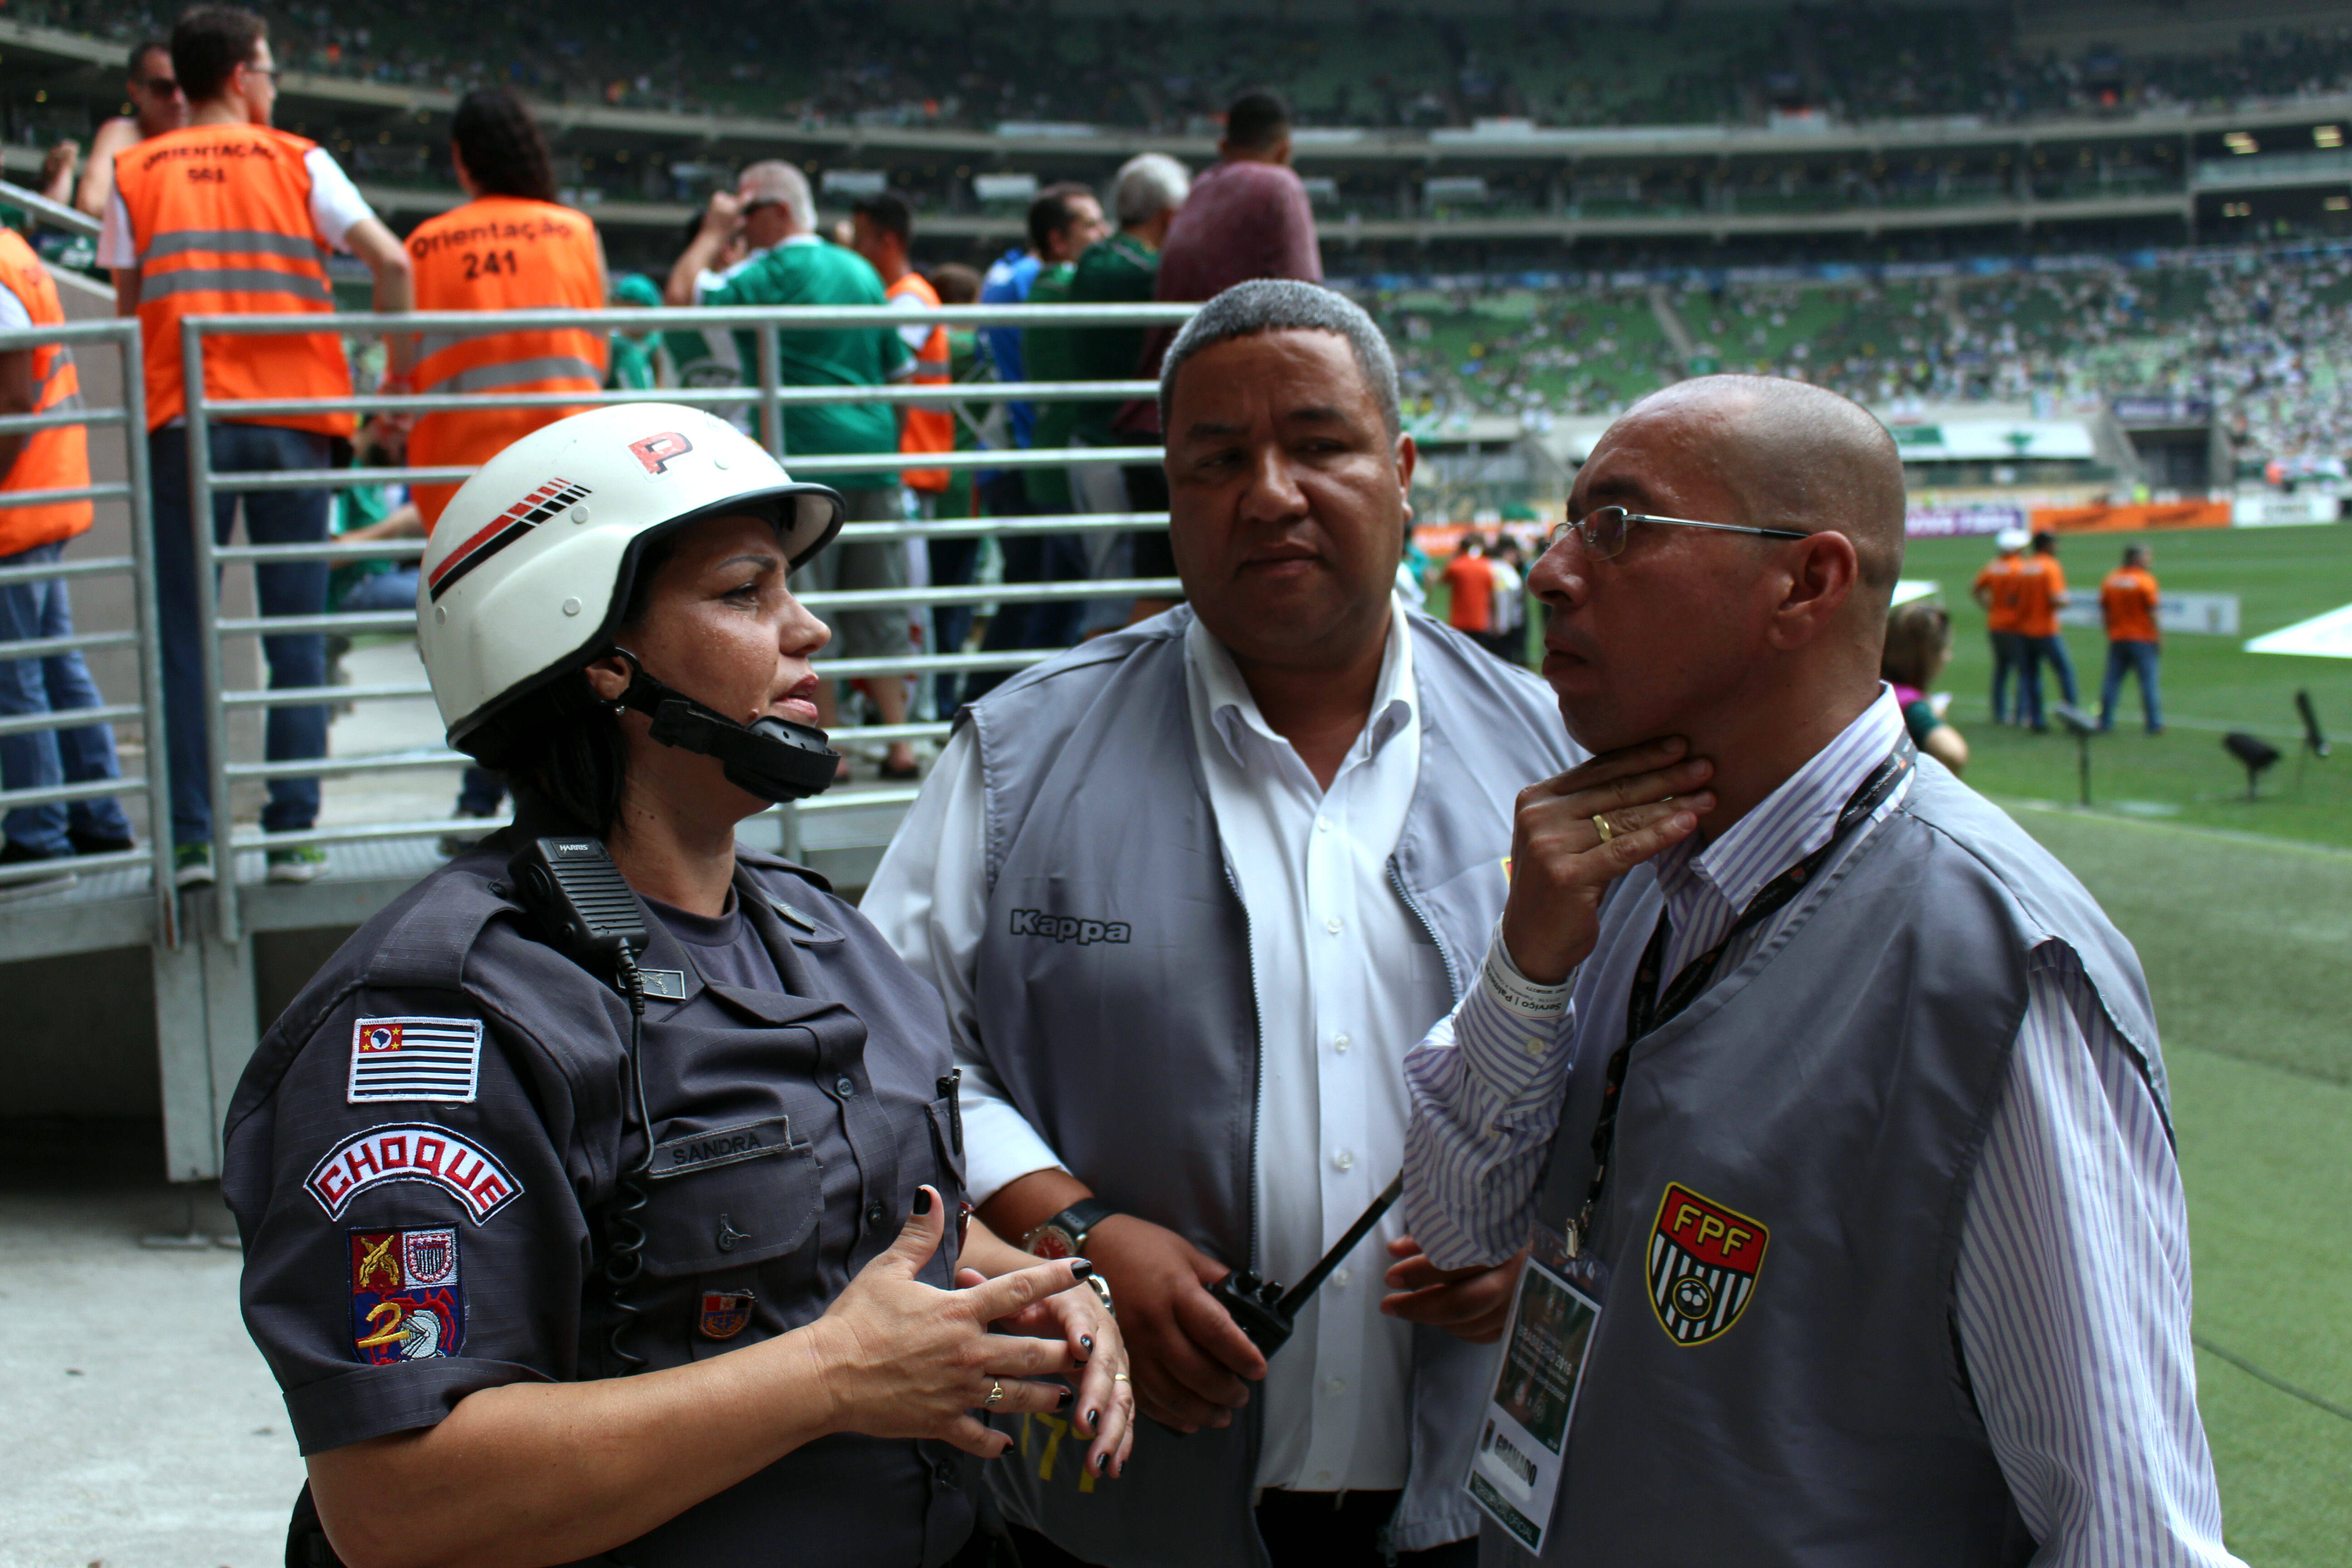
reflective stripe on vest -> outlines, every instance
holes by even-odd
[[[420,224],[407,240],[419,310],[593,310],[604,304],[594,225],[585,215],[560,205],[506,196],[485,196]],[[595,392],[603,386],[609,354],[606,335],[593,330],[560,328],[517,331],[443,331],[422,335],[413,382],[417,393]],[[418,467],[482,463],[513,441],[579,409],[561,406],[434,413],[419,416],[408,444],[409,462]],[[456,485],[415,485],[411,492],[429,530],[457,489]]]
[[[954,416],[949,409],[902,405],[900,451],[908,454],[952,451],[954,447]],[[909,380],[916,385],[946,385],[951,382],[950,336],[945,327],[934,326],[916,356],[916,368]],[[933,287],[919,273],[909,271],[888,288],[887,296],[895,301],[909,297],[932,309],[941,303]],[[907,469],[902,481],[911,489],[932,492],[944,491],[950,484],[950,471],[943,469]]]
[[[86,487],[90,483],[85,426],[71,424],[31,433],[0,482],[0,494]],[[0,559],[76,536],[92,526],[93,503],[86,500],[23,507],[0,507]],[[12,229],[0,228],[0,284],[16,296],[35,326],[60,324],[66,320],[54,281],[29,245]],[[54,343],[31,349],[36,413],[81,407],[78,373],[69,349]]]
[[[150,139],[115,155],[116,188],[124,203],[137,255],[150,429],[184,416],[187,402],[179,322],[188,315],[328,312],[334,307],[325,244],[310,215],[311,183],[305,161],[316,143],[268,126],[232,124],[186,128]],[[338,334],[211,337],[203,345],[206,403],[259,398],[349,397],[352,386]],[[349,437],[356,422],[348,412],[268,416],[246,421]],[[217,410],[213,416],[238,419],[233,410]]]

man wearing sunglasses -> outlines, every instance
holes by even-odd
[[[1468,1481],[1489,1516],[1483,1563],[2227,1563],[2210,1455],[2195,1409],[2186,1218],[2156,1027],[2137,955],[2072,876],[2007,818],[1912,748],[1878,662],[1906,515],[1895,443],[1858,405],[1802,383],[1720,375],[1688,381],[1638,404],[1595,447],[1530,585],[1547,607],[1544,672],[1589,763],[1519,795],[1510,896],[1480,984],[1406,1061],[1414,1104],[1405,1158],[1407,1221],[1435,1265],[1469,1268],[1532,1249],[1505,1364],[1550,1346],[1558,1395],[1539,1409],[1517,1384],[1498,1391]],[[1513,1433],[1534,1432],[1559,1467],[1533,1463]]]
[[[132,113],[106,121],[93,137],[89,159],[72,204],[91,217],[103,218],[113,187],[115,155],[124,149],[188,124],[189,107],[176,77],[168,43],[152,38],[141,42],[131,51],[126,93]]]

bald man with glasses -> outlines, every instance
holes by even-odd
[[[1519,795],[1509,897],[1479,984],[1408,1058],[1407,1222],[1436,1267],[1477,1267],[1530,1249],[1467,1485],[1488,1516],[1482,1563],[2228,1564],[2210,1450],[2195,1408],[2187,1225],[2157,1028],[2137,955],[2073,876],[2003,816],[1914,749],[1878,668],[1889,600],[1903,555],[1903,470],[1893,439],[1863,408],[1803,383],[1724,375],[1685,382],[1637,404],[1596,445],[1530,586],[1547,608],[1544,670],[1570,734],[1594,760]]]

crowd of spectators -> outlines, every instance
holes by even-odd
[[[1663,301],[1688,331],[1693,353],[1677,350],[1644,289],[1600,287],[1563,290],[1494,288],[1465,279],[1451,289],[1371,292],[1366,301],[1394,342],[1409,405],[1426,419],[1507,415],[1533,426],[1554,416],[1616,413],[1643,394],[1695,370],[1744,371],[1811,380],[1878,408],[1989,402],[2077,412],[2125,395],[2209,403],[2221,412],[2247,459],[2340,457],[2352,448],[2352,258],[2332,253],[2248,252],[2154,267],[2086,266],[2079,269],[1897,281],[1735,283],[1667,293]]]
[[[456,90],[495,82],[558,100],[877,124],[984,126],[1034,120],[1179,131],[1208,121],[1242,86],[1267,82],[1286,93],[1307,125],[1447,126],[1500,114],[1578,125],[1759,122],[1776,110],[1810,110],[1856,120],[1974,114],[1994,120],[2294,96],[2352,84],[2352,26],[2251,29],[2231,50],[2037,50],[2020,39],[2009,14],[1973,7],[1695,13],[1676,6],[1643,17],[1581,16],[1558,5],[1477,18],[1375,10],[1368,22],[1254,16],[1255,47],[1238,52],[1196,16],[1171,10],[1056,15],[1044,0],[980,0],[894,11],[883,26],[871,8],[834,0],[794,0],[753,10],[682,0],[652,29],[642,12],[614,0],[581,0],[560,10],[465,7],[449,0],[348,0],[332,7],[298,3],[274,17],[290,68]],[[17,0],[11,16],[125,41],[169,24],[169,6],[108,5],[100,0]]]

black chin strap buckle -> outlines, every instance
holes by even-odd
[[[615,710],[635,710],[650,718],[649,737],[657,743],[719,759],[727,778],[749,793],[772,803],[805,798],[822,792],[834,782],[840,758],[822,731],[771,716],[743,725],[650,676],[634,652],[617,647],[612,651],[630,663],[632,680],[612,703]]]

